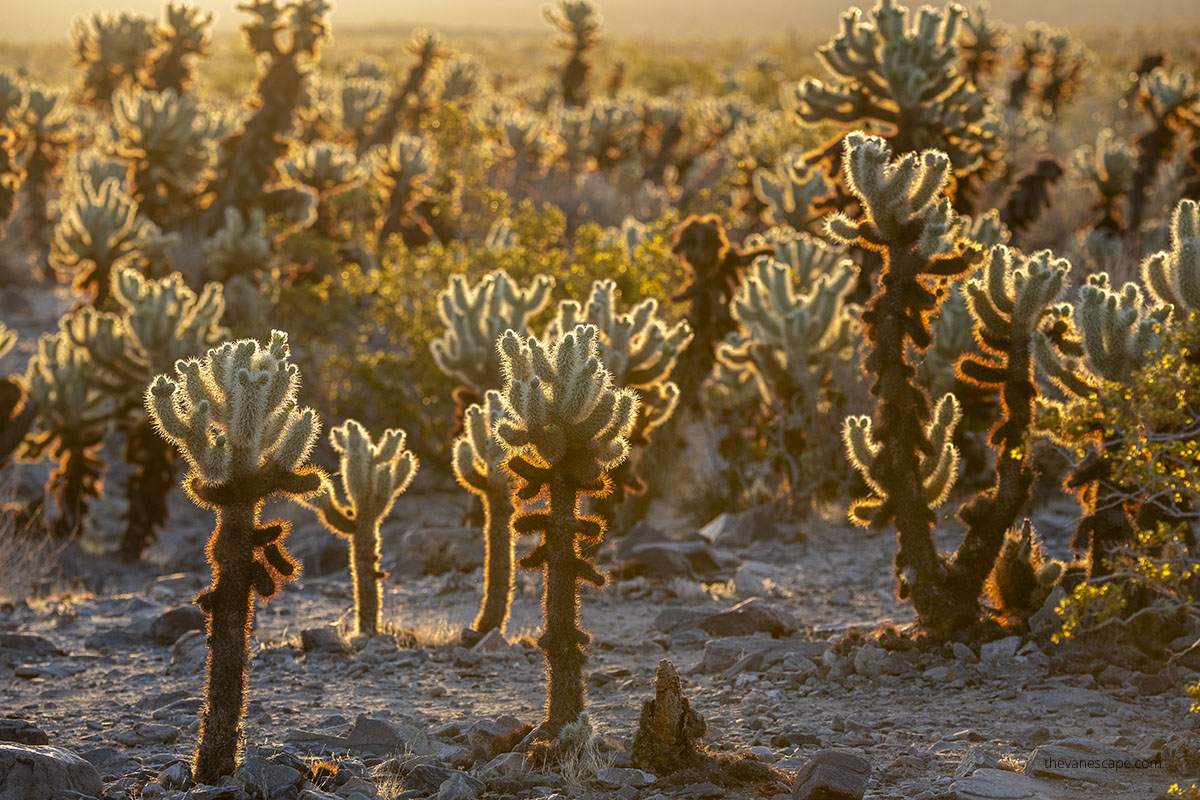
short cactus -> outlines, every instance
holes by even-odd
[[[832,195],[834,189],[823,169],[819,165],[808,169],[799,154],[790,154],[774,172],[760,167],[753,175],[753,188],[757,197],[766,207],[762,217],[768,225],[786,225],[801,231],[812,230],[821,216],[817,209],[818,202]]]
[[[429,192],[429,180],[436,164],[436,156],[423,137],[409,134],[398,134],[378,160],[373,177],[384,193],[384,206],[379,225],[378,233],[381,238],[399,233],[410,246],[424,245],[433,237],[429,224],[416,213],[416,208]]]
[[[599,33],[603,20],[598,6],[591,0],[556,0],[555,4],[547,4],[541,9],[544,22],[560,31],[555,43],[570,54],[561,71],[560,82],[563,101],[567,106],[580,107],[587,105],[589,94],[587,84],[592,68],[587,56],[599,43]]]
[[[547,345],[532,337],[525,339],[508,330],[499,342],[505,375],[503,398],[506,417],[497,425],[497,435],[511,454],[506,466],[520,481],[515,497],[526,501],[541,497],[548,502],[544,511],[525,506],[513,520],[517,533],[541,532],[543,540],[520,564],[528,569],[544,569],[544,632],[538,641],[546,659],[549,683],[545,719],[532,736],[532,741],[551,741],[585,710],[584,683],[585,647],[591,639],[578,625],[579,585],[582,580],[601,587],[605,580],[592,563],[581,556],[579,538],[598,542],[604,534],[604,519],[578,514],[582,496],[603,496],[609,489],[608,471],[625,459],[629,446],[627,439],[636,419],[638,400],[631,389],[615,389],[600,359],[597,328],[583,324]]]
[[[421,95],[427,78],[447,54],[442,38],[437,32],[417,29],[405,49],[416,58],[410,69],[404,82],[391,96],[382,112],[378,115],[369,131],[359,142],[358,151],[360,155],[374,147],[391,143],[400,131],[405,117],[421,105]]]
[[[194,79],[194,63],[197,58],[207,55],[211,44],[211,29],[215,16],[212,12],[202,11],[186,3],[170,2],[165,8],[165,21],[157,26],[154,32],[155,48],[147,68],[147,79],[151,87],[158,91],[172,90],[179,93],[189,89]]]
[[[355,612],[358,634],[375,635],[379,629],[382,604],[382,581],[386,574],[380,570],[380,527],[398,496],[407,489],[417,471],[418,461],[405,446],[405,432],[395,429],[387,429],[376,443],[367,432],[356,420],[348,420],[342,425],[330,430],[330,442],[340,457],[340,471],[343,491],[348,502],[342,503],[331,480],[323,480],[320,493],[304,502],[317,511],[325,526],[335,534],[349,539],[351,546],[351,568],[354,581]]]
[[[481,636],[492,630],[503,631],[509,616],[513,589],[515,532],[512,523],[514,507],[511,475],[504,467],[509,454],[496,435],[498,424],[506,417],[501,396],[498,391],[487,391],[482,405],[473,404],[465,410],[463,427],[464,433],[455,441],[452,453],[452,463],[456,480],[467,490],[479,496],[483,504],[485,541],[484,592],[481,608],[472,626],[473,635]]]
[[[144,79],[147,58],[154,47],[155,23],[152,18],[124,11],[111,13],[99,11],[88,18],[77,18],[71,32],[76,65],[85,68],[82,83],[84,103],[107,107],[118,88],[139,84]]]
[[[268,346],[253,340],[242,340],[210,350],[203,359],[180,360],[175,366],[175,379],[159,374],[146,391],[146,405],[163,437],[180,448],[192,469],[183,484],[196,504],[216,511],[216,524],[207,548],[213,574],[213,587],[195,599],[208,616],[207,633],[208,648],[206,698],[201,711],[199,742],[192,767],[196,781],[211,784],[234,773],[240,751],[249,661],[249,634],[253,611],[253,593],[266,600],[275,594],[280,584],[294,576],[299,568],[282,546],[289,527],[282,519],[262,524],[260,515],[266,500],[276,497],[302,498],[317,492],[323,479],[317,468],[304,464],[320,429],[314,410],[297,408],[298,369],[290,363],[286,334],[275,330]]]
[[[986,586],[986,595],[1002,620],[1015,623],[1023,623],[1044,605],[1052,590],[1062,578],[1065,566],[1061,561],[1047,558],[1028,518],[1019,529],[1014,528],[1008,531]]]
[[[990,78],[998,72],[1000,55],[1007,45],[1010,36],[1006,25],[987,18],[991,7],[985,2],[981,2],[975,8],[968,11],[964,20],[966,36],[959,46],[963,54],[962,69],[971,82],[978,86],[983,78]]]
[[[1141,267],[1142,280],[1148,291],[1159,304],[1172,306],[1172,316],[1177,322],[1186,319],[1191,312],[1200,311],[1200,207],[1195,200],[1183,200],[1177,205],[1171,220],[1171,249],[1153,254],[1144,260]]]

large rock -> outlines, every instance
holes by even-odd
[[[698,670],[706,674],[724,673],[738,665],[740,671],[764,671],[774,664],[783,661],[788,655],[795,654],[819,663],[830,647],[827,642],[816,642],[799,639],[772,639],[761,636],[738,636],[711,640],[707,643]]]
[[[681,542],[655,542],[639,545],[631,549],[619,572],[622,576],[631,577],[642,574],[651,578],[666,579],[673,577],[698,577],[713,578],[725,574],[731,576],[740,562],[737,558],[727,551],[713,547],[702,541],[685,541]]]
[[[1043,783],[1021,774],[993,768],[980,768],[967,777],[956,781],[951,787],[952,797],[956,800],[1049,800]]]
[[[273,797],[282,796],[290,790],[299,789],[303,782],[303,775],[298,771],[288,766],[277,763],[260,756],[252,756],[247,758],[237,767],[235,779],[247,792],[265,797]]]
[[[792,615],[785,610],[771,605],[760,598],[754,597],[739,603],[727,611],[709,615],[697,623],[698,627],[713,636],[744,636],[759,632],[767,633],[774,637],[791,635],[799,625]]]
[[[13,662],[40,661],[63,653],[51,642],[40,636],[0,632],[0,660]]]
[[[436,747],[424,731],[408,724],[391,722],[372,718],[360,713],[347,736],[328,735],[294,728],[285,735],[285,740],[290,742],[320,745],[332,748],[387,754],[398,752],[407,752],[416,755],[430,755],[440,750],[440,744]],[[437,790],[437,783],[430,790]]]
[[[741,547],[755,541],[778,540],[781,536],[765,506],[735,513],[723,512],[699,530],[699,535],[711,543],[726,547]]]
[[[420,528],[409,531],[402,536],[395,551],[395,562],[413,562],[419,564],[422,574],[440,574],[450,571],[469,572],[483,565],[485,552],[483,539],[478,528],[470,527],[446,527],[442,528]]]
[[[30,745],[45,745],[49,744],[48,734],[33,724],[21,719],[0,719],[0,742],[12,742]]]
[[[185,633],[192,631],[203,631],[205,626],[205,616],[198,606],[192,605],[186,605],[166,611],[151,622],[147,634],[156,642],[161,645],[172,645]]]
[[[845,751],[833,750],[821,750],[816,752],[797,774],[793,787],[792,800],[862,800],[870,781],[871,764],[865,757]]]
[[[49,800],[68,790],[89,796],[97,796],[104,790],[100,776],[93,764],[66,750],[56,747],[1,743],[0,748],[0,800]]]
[[[1036,748],[1025,764],[1024,775],[1040,778],[1062,779],[1106,784],[1112,780],[1114,768],[1133,768],[1147,760],[1127,751],[1095,741],[1082,739],[1072,739],[1046,743]]]
[[[532,725],[521,721],[514,717],[505,715],[494,719],[480,720],[470,725],[465,732],[466,743],[475,759],[486,762],[501,753],[510,752],[532,729]]]

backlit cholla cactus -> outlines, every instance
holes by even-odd
[[[112,401],[96,386],[93,365],[87,352],[73,345],[63,332],[54,335],[46,334],[39,339],[37,352],[30,360],[23,380],[29,400],[38,408],[35,422],[18,455],[22,461],[37,461],[47,456],[56,462],[47,482],[46,491],[55,498],[58,514],[52,526],[54,534],[61,537],[81,535],[90,498],[99,497],[106,465],[100,458],[100,449],[110,428],[112,413]]]
[[[448,53],[444,47],[441,35],[434,31],[416,29],[405,49],[415,57],[403,84],[392,93],[385,108],[372,125],[368,134],[360,140],[358,150],[359,156],[377,145],[386,145],[394,141],[405,121],[415,124],[417,111],[422,107],[422,93],[427,90],[426,79]]]
[[[636,418],[638,401],[632,389],[616,389],[600,358],[595,326],[579,326],[548,345],[508,330],[499,342],[506,382],[502,393],[506,417],[497,424],[497,435],[511,454],[506,466],[519,480],[516,498],[527,501],[542,498],[548,503],[541,511],[528,504],[513,520],[517,533],[541,532],[542,540],[520,563],[524,568],[544,570],[544,632],[537,641],[547,660],[548,686],[545,719],[529,740],[550,743],[585,710],[584,670],[589,636],[578,624],[579,590],[583,580],[602,587],[604,579],[593,563],[581,555],[579,538],[596,543],[603,537],[605,519],[578,513],[583,497],[606,495],[611,483],[607,473],[625,459],[629,446],[627,439]]]
[[[305,463],[320,429],[314,410],[297,408],[298,368],[290,363],[286,334],[275,330],[268,345],[245,339],[210,350],[203,359],[180,360],[175,366],[174,378],[159,374],[146,391],[145,402],[163,437],[180,448],[192,469],[183,484],[196,504],[216,512],[216,523],[207,548],[213,576],[212,587],[195,599],[207,616],[207,682],[193,769],[196,781],[213,784],[235,772],[241,746],[254,592],[266,600],[299,569],[282,545],[289,527],[284,520],[260,521],[265,501],[277,497],[300,499],[315,493],[321,485],[322,473]]]
[[[452,102],[466,107],[474,97],[488,88],[483,63],[470,55],[458,55],[443,62],[437,72],[441,82],[441,99],[446,102]]]
[[[1142,222],[1149,216],[1147,207],[1153,186],[1165,162],[1175,155],[1181,138],[1180,131],[1189,126],[1200,126],[1200,94],[1190,73],[1179,66],[1170,71],[1160,67],[1151,72],[1141,83],[1135,102],[1148,118],[1149,127],[1132,138],[1132,143],[1137,152],[1137,166],[1133,173],[1129,194],[1129,208],[1128,231],[1140,233]]]
[[[1096,227],[1105,230],[1116,231],[1125,230],[1128,215],[1126,211],[1128,196],[1132,189],[1134,175],[1137,168],[1137,155],[1127,142],[1117,137],[1111,129],[1105,128],[1098,133],[1094,148],[1081,148],[1075,152],[1072,163],[1085,179],[1094,185],[1097,196],[1096,209],[1101,215]]]
[[[88,351],[92,365],[92,383],[113,398],[126,443],[125,458],[132,468],[125,487],[128,510],[118,552],[123,561],[138,561],[168,519],[167,496],[176,479],[178,459],[176,451],[156,433],[141,396],[151,377],[172,368],[178,359],[198,357],[230,336],[220,322],[225,305],[220,284],[208,283],[199,295],[186,286],[179,272],[160,280],[147,280],[135,269],[117,266],[112,275],[112,296],[121,310],[117,314],[97,312],[87,305],[60,321],[60,328],[73,345]]]
[[[592,69],[587,56],[599,42],[599,32],[603,22],[598,5],[591,0],[558,0],[542,7],[542,17],[547,24],[558,30],[559,34],[555,41],[556,45],[570,54],[561,71],[560,84],[563,100],[568,106],[581,107],[587,104],[589,93],[587,85]]]
[[[217,139],[224,132],[221,120],[215,119],[188,94],[179,95],[174,89],[152,92],[139,89],[116,94],[113,99],[115,155],[131,164],[132,194],[142,214],[157,224],[163,225],[192,213],[193,205],[203,185],[210,179]]]
[[[397,429],[386,429],[376,442],[356,420],[348,420],[342,425],[330,430],[330,442],[340,459],[341,484],[347,502],[342,502],[332,481],[324,479],[319,493],[304,503],[316,511],[331,533],[349,539],[358,634],[375,635],[379,630],[382,606],[382,580],[387,576],[380,568],[380,526],[399,496],[407,489],[417,471],[419,461],[405,446],[406,433]]]
[[[164,257],[166,249],[174,243],[174,237],[162,233],[155,224],[139,215],[138,204],[122,191],[116,179],[106,179],[96,188],[86,175],[79,175],[75,185],[65,199],[54,233],[52,264],[58,271],[73,276],[73,286],[90,293],[98,305],[108,298],[111,272],[119,266],[145,267],[153,260]]]
[[[498,424],[506,417],[500,393],[493,390],[486,393],[483,404],[473,404],[465,410],[463,425],[463,434],[455,440],[452,453],[452,464],[456,480],[466,489],[479,497],[483,504],[485,552],[483,600],[469,635],[464,633],[464,644],[470,645],[472,641],[493,630],[503,631],[509,617],[514,581],[514,548],[516,535],[512,523],[514,508],[512,478],[504,466],[509,453],[496,434]]]
[[[1006,535],[1000,552],[986,586],[986,596],[1003,620],[1009,622],[1027,621],[1030,616],[1042,608],[1053,589],[1063,577],[1066,565],[1057,559],[1047,558],[1030,521],[1026,519],[1020,528],[1013,528]]]
[[[124,11],[112,12],[97,11],[88,18],[80,17],[75,19],[71,33],[76,65],[84,68],[82,91],[84,103],[96,106],[108,106],[115,92],[120,88],[140,84],[145,80],[147,60],[155,45],[156,24],[152,18]]]
[[[336,235],[337,220],[335,211],[330,207],[330,198],[355,187],[363,181],[363,175],[353,151],[340,145],[323,141],[318,141],[298,146],[283,164],[283,171],[289,180],[314,192],[317,196],[316,229],[331,238]]]
[[[910,26],[908,9],[892,0],[880,0],[871,13],[874,22],[865,22],[857,8],[842,15],[843,29],[831,42],[819,48],[818,54],[835,81],[830,86],[812,78],[784,89],[783,100],[805,122],[873,123],[883,126],[889,146],[899,155],[934,147],[947,155],[954,177],[960,181],[1000,157],[996,122],[989,99],[959,72],[956,36],[965,11],[953,3],[940,12],[926,6],[919,11],[918,19]],[[823,151],[822,157],[835,161],[841,148],[839,138]],[[840,165],[831,162],[831,173]]]
[[[791,268],[798,287],[802,290],[808,289],[823,275],[833,275],[838,272],[841,263],[847,254],[845,248],[804,232],[798,232],[790,226],[781,226],[770,229],[762,234],[756,234],[746,238],[745,243],[746,248],[773,250],[775,260]]]
[[[61,163],[78,137],[73,112],[64,93],[35,87],[27,87],[24,94],[24,103],[14,124],[22,151],[24,176],[18,201],[29,239],[43,254],[50,250],[53,228],[48,213],[53,180]]]
[[[856,307],[848,306],[844,300],[857,279],[858,269],[847,258],[816,277],[806,292],[796,291],[796,271],[789,265],[761,256],[750,269],[733,298],[730,312],[741,328],[717,347],[716,359],[739,382],[747,380],[754,382],[775,434],[775,452],[784,464],[788,502],[804,502],[813,487],[823,485],[835,477],[837,464],[824,463],[838,454],[837,439],[824,436],[821,420],[842,408],[840,393],[854,390],[852,384],[841,380],[839,364],[853,362],[860,333]]]
[[[1026,27],[1017,60],[1015,76],[1010,80],[1008,106],[1013,109],[1021,109],[1029,105],[1049,119],[1058,113],[1059,106],[1073,95],[1082,85],[1085,72],[1092,57],[1075,39],[1065,32],[1039,22],[1029,22]]]
[[[400,133],[385,150],[381,147],[373,173],[373,179],[383,192],[383,211],[379,224],[379,237],[400,234],[408,242],[412,236],[424,237],[426,242],[432,235],[427,222],[417,214],[416,208],[430,193],[429,181],[436,164],[436,155],[423,136]]]
[[[990,7],[988,3],[982,2],[967,12],[965,19],[965,35],[959,46],[963,54],[962,70],[974,85],[980,85],[980,78],[990,78],[998,72],[1000,55],[1006,47],[1010,38],[1007,26],[988,18]]]
[[[345,79],[339,90],[340,123],[348,143],[357,149],[377,120],[384,113],[387,97],[387,85],[379,80],[363,77]]]
[[[203,247],[204,259],[204,275],[207,279],[228,282],[234,279],[251,277],[268,265],[272,253],[271,242],[263,233],[266,217],[261,209],[253,209],[247,215],[233,207],[225,209],[224,224],[205,240]]]
[[[1110,485],[1104,451],[1124,433],[1105,427],[1102,420],[1084,432],[1068,430],[1064,422],[1072,416],[1076,403],[1097,394],[1103,381],[1128,385],[1134,371],[1145,364],[1161,342],[1161,326],[1170,316],[1171,308],[1150,303],[1136,284],[1128,282],[1118,290],[1111,286],[1107,272],[1089,276],[1076,304],[1055,306],[1049,323],[1033,337],[1034,350],[1040,369],[1068,397],[1065,403],[1046,400],[1039,410],[1038,426],[1056,440],[1077,448],[1083,443],[1095,445],[1069,475],[1064,486],[1077,492],[1084,514],[1078,522],[1071,545],[1078,550],[1087,552],[1088,578],[1108,574],[1107,562],[1113,549],[1135,534],[1118,486]]]
[[[556,142],[544,117],[519,109],[507,109],[494,120],[499,136],[498,154],[512,164],[511,185],[521,188],[527,179],[541,176],[555,151]],[[584,125],[582,112],[576,112],[577,116]]]
[[[658,315],[658,302],[653,298],[646,298],[625,313],[616,312],[616,284],[613,280],[595,281],[585,307],[574,301],[562,301],[556,316],[549,324],[544,335],[544,341],[553,341],[582,324],[594,326],[598,332],[597,345],[603,365],[615,386],[633,389],[639,398],[640,413],[629,438],[632,445],[648,445],[651,431],[669,418],[679,400],[679,389],[669,378],[680,355],[692,339],[692,330],[685,320],[668,326]]]
[[[822,216],[814,206],[821,200],[830,196],[834,188],[824,170],[819,165],[808,169],[800,154],[792,152],[787,155],[780,166],[774,172],[760,167],[753,175],[753,189],[759,201],[767,205],[762,217],[767,224],[781,226],[786,225],[798,231],[812,230]]]
[[[33,422],[37,407],[28,399],[20,381],[14,377],[0,378],[0,467],[6,466],[9,458],[21,442]],[[0,360],[11,351],[17,340],[17,333],[9,329],[0,321]]]
[[[509,329],[523,336],[529,332],[529,320],[543,309],[548,302],[555,281],[548,276],[538,276],[528,288],[520,288],[503,269],[487,273],[475,286],[470,286],[463,275],[452,275],[448,288],[438,295],[439,313],[446,331],[431,343],[431,350],[435,361],[442,372],[458,381],[465,399],[465,393],[481,399],[487,390],[500,388],[503,378],[497,343],[502,334]],[[463,409],[471,400],[462,403]]]
[[[246,215],[259,205],[276,177],[276,163],[286,152],[298,108],[308,100],[307,77],[311,65],[317,58],[321,44],[329,35],[329,0],[294,0],[281,4],[279,0],[256,0],[238,7],[254,17],[242,26],[245,41],[260,62],[260,72],[253,95],[245,101],[251,113],[239,132],[225,139],[221,145],[216,178],[211,186],[214,195],[205,219],[206,232],[212,234],[226,222],[226,210],[231,207]]]
[[[154,31],[155,47],[147,69],[147,79],[149,87],[159,91],[173,90],[180,94],[190,88],[194,80],[194,63],[198,58],[208,55],[211,42],[211,29],[215,16],[212,12],[202,11],[186,3],[170,2],[165,8],[165,21],[157,25]]]
[[[1186,319],[1190,313],[1200,311],[1200,207],[1195,200],[1183,200],[1177,206],[1171,219],[1171,249],[1153,254],[1143,261],[1141,271],[1143,283],[1151,296],[1160,304],[1172,306],[1172,316],[1177,322]]]
[[[941,299],[929,289],[940,279],[964,274],[982,259],[978,246],[960,239],[964,222],[954,213],[943,191],[953,173],[949,157],[936,151],[915,152],[893,160],[891,148],[881,139],[856,132],[846,136],[844,173],[865,214],[856,222],[840,214],[831,217],[828,227],[834,238],[878,251],[883,261],[878,286],[862,316],[868,349],[863,368],[874,381],[871,392],[878,398],[876,420],[852,416],[845,422],[845,436],[852,459],[876,495],[852,506],[851,518],[878,528],[895,522],[899,546],[895,564],[900,598],[911,597],[921,625],[940,630],[952,630],[974,621],[985,571],[973,593],[961,591],[950,569],[955,561],[939,554],[933,541],[934,507],[944,499],[955,474],[957,454],[949,440],[959,417],[959,404],[952,394],[941,397],[932,416],[926,392],[914,381],[915,367],[910,347],[923,352],[932,342],[927,320]],[[961,552],[974,546],[974,540],[964,540]]]
[[[3,226],[11,216],[16,206],[18,192],[24,173],[19,163],[15,122],[19,119],[25,99],[23,90],[14,77],[4,70],[0,70],[0,236],[2,236]]]

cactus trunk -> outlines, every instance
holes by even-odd
[[[382,578],[386,575],[379,568],[379,534],[377,525],[373,530],[356,533],[352,538],[352,568],[354,580],[355,602],[357,615],[358,633],[374,635],[378,630],[381,610]]]
[[[544,539],[546,557],[544,599],[545,629],[538,642],[545,655],[548,674],[548,693],[546,717],[540,731],[553,739],[564,725],[574,722],[583,711],[585,699],[583,670],[586,662],[583,646],[590,638],[578,627],[578,551],[575,537],[577,496],[576,488],[568,478],[556,471],[549,479],[550,524]]]
[[[135,466],[126,486],[126,494],[129,504],[128,514],[118,553],[122,561],[128,563],[140,560],[146,549],[157,539],[157,532],[165,523],[168,517],[167,495],[174,484],[178,457],[173,447],[156,434],[151,419],[147,417],[137,423],[127,439],[126,459]]]
[[[511,524],[513,505],[510,494],[504,491],[489,492],[483,505],[485,518],[486,548],[483,605],[472,627],[477,633],[484,634],[494,629],[502,629],[509,615],[512,596],[514,571],[513,567],[515,536]]]
[[[239,750],[249,663],[249,634],[253,611],[253,537],[257,522],[257,500],[251,503],[221,506],[218,512],[217,528],[210,546],[214,577],[213,589],[208,599],[207,643],[208,647],[206,696],[200,723],[200,736],[194,763],[194,779],[201,784],[217,784],[221,777],[234,774]]]

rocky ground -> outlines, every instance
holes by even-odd
[[[427,491],[406,496],[385,529],[387,624],[416,632],[417,643],[387,635],[364,641],[344,635],[353,599],[342,545],[297,509],[276,508],[297,523],[290,541],[307,566],[305,575],[256,612],[245,765],[228,787],[189,787],[184,763],[194,745],[203,679],[202,618],[189,600],[208,579],[201,552],[207,521],[180,496],[174,498],[171,531],[144,566],[123,567],[75,549],[60,554],[67,570],[87,571],[91,584],[0,608],[0,740],[24,742],[48,759],[47,774],[82,777],[60,797],[153,798],[440,798],[714,798],[856,796],[856,762],[824,751],[861,756],[870,766],[866,797],[899,800],[1010,798],[1148,800],[1186,776],[1195,729],[1182,686],[1198,677],[1185,670],[1153,676],[1098,661],[1091,672],[1060,672],[1047,637],[1015,636],[979,646],[893,651],[869,643],[830,645],[850,628],[909,622],[910,611],[890,594],[892,543],[833,520],[778,527],[752,515],[725,518],[699,531],[662,522],[669,540],[645,523],[604,548],[600,559],[614,576],[607,589],[585,593],[581,618],[594,637],[588,668],[590,716],[601,736],[595,763],[554,772],[506,752],[540,714],[543,692],[542,659],[531,643],[539,624],[540,576],[522,573],[507,638],[490,637],[468,650],[454,643],[480,601],[482,547],[478,532],[462,525],[464,497]],[[641,704],[652,696],[655,670],[663,658],[677,666],[693,708],[704,717],[713,751],[749,751],[782,771],[773,795],[630,770],[629,751]],[[23,775],[36,782],[37,764],[5,775],[0,756],[0,799],[41,797],[7,791]],[[1043,531],[1070,524],[1066,509],[1041,521]],[[822,781],[842,785],[845,795],[813,794]],[[101,521],[120,511],[102,502],[92,514]],[[1095,760],[1089,769],[1070,766],[1078,758]],[[314,772],[317,756],[333,765]]]

